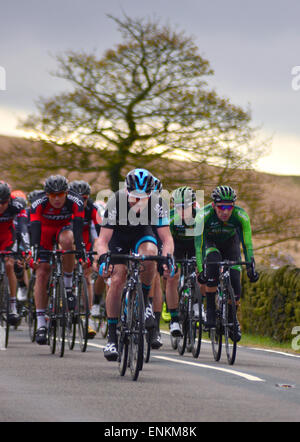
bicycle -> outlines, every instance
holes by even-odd
[[[48,320],[48,344],[50,347],[50,352],[54,355],[57,349],[60,357],[64,357],[67,318],[66,313],[66,306],[67,302],[63,276],[63,265],[62,261],[63,255],[77,253],[73,250],[60,250],[55,247],[53,251],[43,251],[43,254],[47,254],[50,258],[51,274],[48,283],[48,307],[46,316]]]
[[[84,261],[80,257],[77,261],[73,274],[73,292],[74,296],[73,307],[68,302],[67,315],[67,338],[70,351],[74,348],[76,336],[76,329],[78,329],[79,343],[81,352],[86,352],[87,346],[88,336],[89,316],[90,312],[89,307],[89,299],[86,279],[84,275],[83,265]],[[97,254],[96,252],[89,252],[85,255],[90,256]]]
[[[118,343],[118,362],[120,375],[124,376],[128,366],[131,372],[131,376],[132,380],[136,381],[143,367],[144,357],[145,313],[144,295],[142,289],[142,284],[140,280],[140,272],[142,263],[150,260],[158,262],[162,262],[170,264],[171,257],[154,256],[131,254],[133,255],[116,255],[108,252],[106,261],[105,268],[109,268],[110,261],[114,259],[123,259],[127,261],[128,269],[127,281],[121,297],[121,307],[119,319],[117,327]]]
[[[5,350],[8,346],[9,336],[10,323],[9,325],[10,303],[10,294],[9,287],[8,278],[6,274],[5,263],[5,258],[11,257],[15,258],[19,258],[19,253],[10,251],[0,251],[0,329],[1,327],[0,333],[4,332],[4,346]]]
[[[179,322],[184,336],[176,338],[177,342],[177,349],[179,354],[183,355],[186,349],[192,352],[193,358],[198,358],[201,349],[202,331],[202,295],[197,280],[197,269],[196,258],[187,259],[180,259],[176,260],[176,263],[181,265],[181,283],[179,287]]]
[[[254,266],[254,262],[249,262],[225,260],[224,261],[214,262],[210,262],[209,265],[219,265],[219,282],[216,303],[216,327],[209,330],[213,354],[215,360],[220,361],[222,350],[222,338],[224,335],[227,360],[229,365],[233,365],[236,358],[237,345],[238,323],[235,297],[230,278],[230,268],[234,266],[249,265]],[[204,277],[206,275],[208,263],[204,263],[203,270]]]

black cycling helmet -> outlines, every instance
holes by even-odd
[[[82,180],[76,180],[78,181],[74,181],[69,184],[69,190],[73,191],[73,192],[77,193],[82,196],[83,195],[90,195],[91,191],[91,189],[90,185],[86,182]]]
[[[5,181],[0,181],[0,202],[5,201],[7,201],[10,197],[11,193],[11,189],[8,183],[4,182]]]
[[[51,175],[51,176],[47,178],[45,182],[44,189],[46,193],[53,193],[66,192],[68,189],[68,179],[61,175]]]
[[[234,202],[237,198],[237,196],[235,190],[229,186],[223,186],[223,185],[215,188],[212,193],[211,196],[214,202]]]
[[[44,193],[44,190],[40,189],[42,190],[34,190],[30,192],[27,196],[27,198],[31,205],[35,200],[37,200],[42,193]]]
[[[131,193],[136,193],[137,195],[145,193],[150,194],[154,190],[155,184],[153,175],[145,169],[138,169],[133,170],[128,173],[125,180],[127,191]]]

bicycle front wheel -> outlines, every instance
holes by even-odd
[[[227,290],[227,301],[224,305],[225,311],[225,321],[224,325],[225,343],[227,359],[229,365],[233,365],[236,359],[237,343],[238,326],[236,312],[235,298],[233,290],[230,284]]]
[[[201,348],[202,334],[202,295],[199,287],[196,282],[196,286],[192,290],[192,298],[195,302],[193,308],[191,336],[191,348],[192,354],[194,358],[198,358],[200,353]]]
[[[56,343],[59,356],[62,357],[64,356],[65,345],[66,325],[67,320],[66,317],[66,295],[63,280],[61,277],[57,280],[56,289]]]
[[[189,332],[188,313],[188,296],[184,294],[183,290],[182,289],[179,295],[179,321],[180,327],[182,331],[182,335],[181,337],[177,337],[177,348],[179,355],[183,355],[185,353],[187,342]]]
[[[47,315],[48,319],[48,345],[50,346],[50,350],[51,354],[54,354],[56,350],[56,291],[54,288],[53,280],[51,278],[49,282],[48,309]]]
[[[6,276],[5,274],[4,276],[0,283],[0,325],[2,329],[0,333],[4,333],[4,337],[3,342],[4,348],[8,348],[9,332],[9,321],[10,303],[8,285],[8,280]]]
[[[121,312],[117,327],[118,345],[118,358],[119,372],[121,376],[125,375],[128,364],[128,347],[129,349],[128,341],[127,314],[128,312],[126,311],[127,307],[125,307],[125,291],[122,295],[121,308]]]
[[[33,274],[30,279],[27,292],[28,313],[27,318],[29,330],[29,337],[32,343],[33,342],[35,341],[35,337],[37,326],[37,320],[35,307],[34,294],[34,287],[36,278],[34,274]]]
[[[150,336],[149,330],[146,330],[144,336],[144,362],[147,363],[149,362],[150,358],[151,349]]]
[[[129,313],[129,365],[131,373],[132,380],[137,381],[139,374],[143,367],[144,347],[144,328],[145,330],[144,321],[145,323],[144,314],[144,299],[141,284],[137,284],[135,288],[130,292]]]
[[[86,280],[84,276],[78,282],[77,290],[74,291],[77,293],[76,300],[77,318],[78,328],[79,344],[81,352],[86,352],[88,340],[89,313],[88,292]]]

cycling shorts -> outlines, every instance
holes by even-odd
[[[53,250],[53,246],[57,243],[59,243],[59,235],[64,231],[68,230],[72,230],[71,225],[72,224],[68,224],[64,226],[52,226],[42,225],[41,230],[40,250],[39,257],[39,261],[42,262],[49,262],[50,258],[51,257],[47,254],[43,254],[43,251],[51,251]]]
[[[121,233],[115,230],[109,243],[109,249],[112,254],[128,254],[131,252],[138,253],[138,250],[141,244],[148,242],[154,243],[157,247],[157,241],[156,237],[153,232],[151,226],[140,226],[136,231],[129,234],[124,234],[124,232]],[[119,259],[112,260],[112,264],[122,264],[127,263],[123,260]]]
[[[0,250],[5,251],[3,250],[7,251],[12,250],[16,239],[15,229],[11,228],[9,230],[3,231],[0,230]]]
[[[186,258],[191,259],[189,258],[195,257],[195,251],[194,238],[192,238],[193,239],[179,241],[181,240],[174,240],[174,254],[175,260],[178,259],[182,259]]]

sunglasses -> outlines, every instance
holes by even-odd
[[[50,193],[49,196],[53,198],[56,197],[62,197],[66,195],[66,192],[60,192],[56,193]]]
[[[223,211],[228,210],[232,210],[234,207],[234,205],[217,205],[216,207],[221,210]]]
[[[9,202],[7,201],[9,200],[4,200],[6,201],[0,201],[0,205],[4,205]]]

